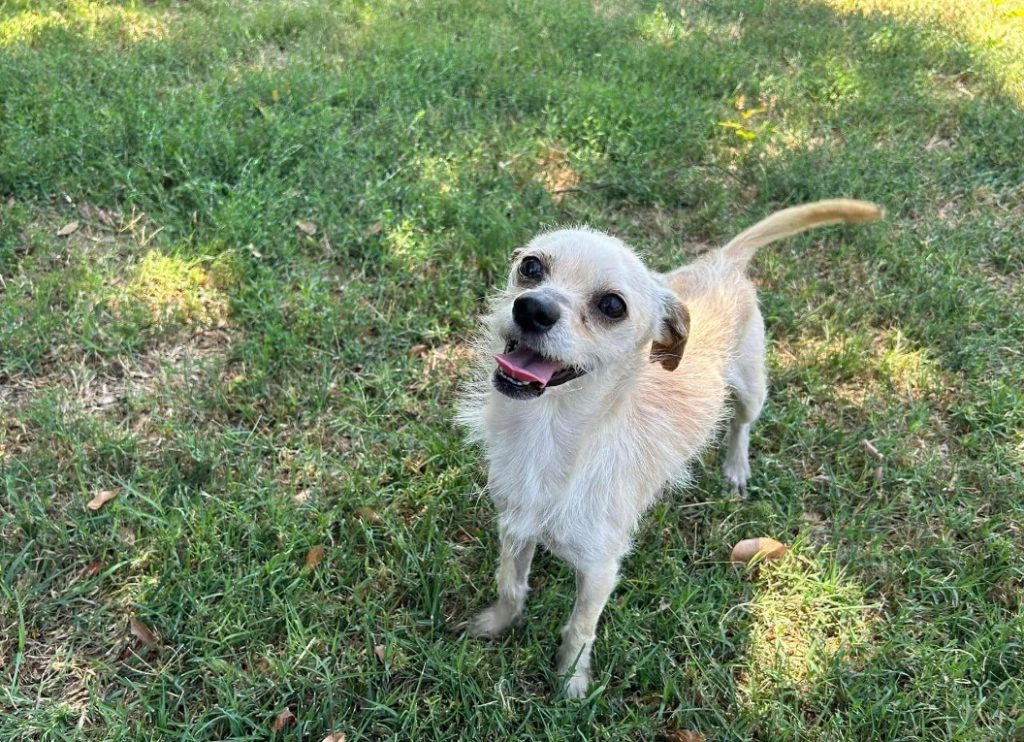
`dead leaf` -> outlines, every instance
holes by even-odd
[[[735,545],[731,553],[731,561],[738,563],[749,563],[756,558],[771,560],[779,559],[788,551],[789,547],[771,538],[763,537],[759,538],[746,539],[739,542]]]
[[[382,230],[383,226],[381,222],[376,222],[367,229],[366,233],[371,236],[379,234]]]
[[[317,231],[317,225],[311,221],[296,221],[296,227],[305,234],[311,236],[315,235]]]
[[[426,357],[427,353],[429,349],[426,344],[418,344],[411,347],[408,352],[409,356],[415,358],[417,357],[420,358]]]
[[[101,223],[107,226],[113,226],[115,220],[112,212],[102,208],[97,209],[97,217]]]
[[[883,454],[867,439],[863,439],[860,444],[864,451],[873,459],[880,463],[884,462],[885,458]]]
[[[60,228],[56,233],[56,235],[61,237],[68,236],[75,232],[79,229],[79,223],[76,221],[72,221]]]
[[[97,511],[103,507],[108,502],[118,495],[119,490],[102,490],[95,495],[92,500],[89,501],[86,506],[89,510]]]
[[[156,648],[159,644],[158,640],[149,627],[136,617],[133,616],[129,618],[130,624],[130,633],[134,636],[144,645],[150,649]]]
[[[355,512],[356,517],[360,520],[372,523],[380,523],[382,519],[379,513],[372,508],[364,506],[357,509]]]
[[[305,560],[305,566],[308,571],[314,571],[323,559],[326,551],[322,545],[317,545],[308,550]]]
[[[323,739],[322,742],[346,742],[346,734],[343,732],[333,732]]]
[[[706,738],[702,733],[686,730],[675,730],[665,733],[665,739],[669,742],[705,742]]]
[[[382,664],[386,664],[385,645],[376,645],[373,650],[374,654],[377,658]]]
[[[93,577],[97,575],[101,572],[102,568],[102,564],[99,562],[94,562],[89,564],[86,568],[84,572],[84,577]]]
[[[274,720],[272,726],[272,731],[276,732],[280,732],[287,726],[294,723],[296,717],[287,706],[286,708],[277,715]]]

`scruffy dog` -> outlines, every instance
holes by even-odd
[[[488,491],[498,512],[501,547],[497,602],[465,624],[473,636],[498,636],[520,618],[528,590],[528,574],[537,543],[576,567],[576,604],[562,635],[557,668],[569,697],[584,697],[590,680],[591,650],[599,617],[612,591],[638,521],[667,485],[686,482],[689,464],[707,444],[725,417],[730,390],[735,408],[726,438],[724,475],[732,490],[744,491],[749,477],[748,446],[750,426],[760,413],[766,394],[764,329],[754,287],[744,272],[758,247],[818,225],[878,220],[883,211],[872,203],[832,199],[779,211],[738,235],[724,247],[668,274],[654,274],[622,241],[590,229],[564,229],[540,235],[514,254],[507,288],[492,300],[482,341],[494,358],[463,398],[459,418],[485,450],[489,466]]]

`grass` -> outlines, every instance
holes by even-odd
[[[1024,737],[1024,359],[1024,159],[1024,24],[1020,2],[974,0],[957,13],[914,0],[720,0],[716,2],[226,2],[0,2],[0,739],[320,739],[335,730],[353,739],[636,738],[692,730],[713,739],[1011,739]],[[771,336],[772,395],[755,435],[751,499],[726,498],[714,450],[704,457],[694,489],[671,495],[649,515],[599,632],[593,697],[573,704],[550,692],[558,628],[570,608],[572,576],[552,557],[539,558],[526,625],[496,645],[450,636],[444,628],[491,598],[496,538],[478,453],[465,447],[450,420],[474,317],[487,290],[501,280],[510,251],[545,225],[585,222],[628,239],[659,269],[672,266],[781,206],[838,195],[874,199],[889,208],[885,226],[827,230],[766,249],[754,267]],[[763,534],[796,544],[795,556],[748,575],[726,564],[732,543]],[[128,630],[131,616],[157,634],[151,649]],[[84,507],[101,490],[118,493],[101,511]],[[296,720],[275,734],[273,719],[287,707]],[[314,546],[325,547],[319,566],[303,566]]]

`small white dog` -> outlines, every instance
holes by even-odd
[[[528,572],[538,542],[576,567],[576,605],[563,631],[557,666],[569,697],[585,696],[590,679],[591,649],[599,617],[613,589],[639,519],[667,485],[686,482],[690,463],[706,445],[725,416],[730,389],[734,398],[734,413],[726,439],[724,474],[732,490],[744,491],[749,476],[748,447],[750,425],[758,416],[765,399],[764,328],[754,289],[744,270],[759,246],[819,225],[878,220],[882,209],[862,201],[832,200],[781,210],[741,233],[726,246],[666,275],[653,274],[622,241],[590,229],[566,229],[543,234],[515,253],[507,288],[492,301],[482,344],[495,356],[462,399],[460,419],[485,450],[489,466],[488,492],[498,511],[501,548],[497,602],[465,624],[474,636],[498,636],[520,618],[528,590]]]

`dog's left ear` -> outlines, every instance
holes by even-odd
[[[674,371],[680,363],[689,333],[690,317],[688,310],[671,291],[665,289],[662,298],[662,302],[664,307],[657,334],[652,345],[650,357],[652,362],[660,362],[665,370]]]

